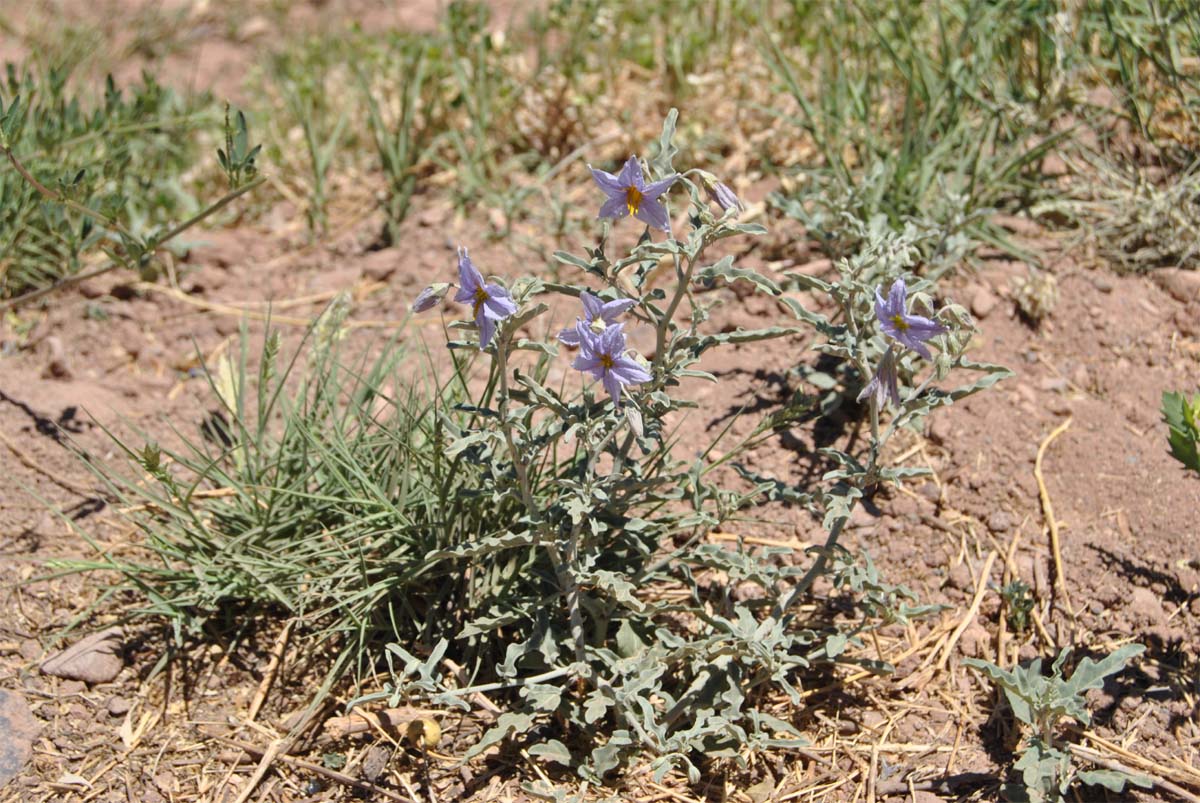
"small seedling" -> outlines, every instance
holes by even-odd
[[[977,659],[966,659],[963,663],[984,673],[1003,690],[1015,717],[1031,729],[1013,769],[1021,773],[1021,783],[1005,786],[1007,800],[1034,803],[1058,803],[1068,800],[1068,792],[1074,784],[1098,785],[1119,793],[1130,783],[1147,788],[1151,785],[1147,779],[1109,769],[1084,770],[1075,766],[1070,748],[1055,733],[1060,720],[1066,717],[1085,725],[1092,721],[1084,696],[1088,690],[1102,688],[1106,678],[1122,671],[1129,660],[1145,651],[1142,645],[1130,643],[1097,662],[1085,657],[1068,679],[1063,676],[1063,669],[1070,655],[1070,650],[1063,650],[1051,666],[1051,675],[1042,675],[1042,659],[1036,659],[1027,666],[1006,670],[989,662]]]
[[[1190,401],[1184,393],[1164,392],[1162,396],[1162,412],[1168,428],[1168,438],[1172,455],[1186,467],[1194,471],[1200,472],[1200,393],[1194,395]]]
[[[1008,627],[1018,634],[1025,632],[1029,624],[1029,615],[1035,605],[1035,601],[1029,585],[1020,580],[1016,579],[1006,585],[1000,592],[1007,615],[1007,621]]]

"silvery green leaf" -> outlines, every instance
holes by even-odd
[[[638,587],[618,573],[605,570],[599,570],[580,574],[580,582],[593,585],[610,593],[616,600],[634,612],[640,612],[644,610],[644,603],[634,595]]]
[[[622,729],[614,731],[605,744],[595,748],[592,752],[592,769],[597,776],[602,777],[619,765],[621,753],[634,743],[629,731]]]
[[[534,305],[518,311],[516,314],[505,320],[504,325],[508,327],[508,331],[516,331],[522,326],[548,310],[549,306],[545,302],[540,302]]]
[[[749,282],[759,289],[773,296],[778,296],[782,292],[779,286],[773,281],[754,270],[737,268],[733,267],[733,256],[725,256],[714,265],[702,268],[695,273],[695,281],[710,287],[714,286],[716,281],[720,279],[731,285],[740,280]]]
[[[499,716],[494,726],[486,732],[476,744],[466,751],[463,759],[469,759],[479,755],[492,745],[501,742],[513,733],[525,733],[530,729],[534,721],[532,716],[528,714],[515,712],[505,712]]]
[[[1076,772],[1076,779],[1083,784],[1102,786],[1113,792],[1119,793],[1123,791],[1128,782],[1143,788],[1152,788],[1153,782],[1144,776],[1106,769],[1080,771]]]
[[[563,743],[554,739],[534,745],[528,748],[528,753],[533,756],[561,764],[568,767],[572,766],[573,760],[570,751]]]
[[[674,139],[678,117],[678,109],[672,108],[668,112],[664,120],[662,131],[659,138],[657,151],[650,163],[658,178],[663,178],[676,172],[673,166],[673,159],[679,153],[678,148],[674,143]]]
[[[848,636],[844,633],[838,632],[827,638],[825,644],[823,652],[829,659],[835,659],[843,653],[849,641]]]
[[[555,356],[559,353],[556,345],[550,342],[519,338],[513,342],[511,347],[516,350],[536,351],[551,357]]]
[[[586,724],[591,725],[605,717],[612,703],[605,694],[598,690],[590,695],[585,702],[584,707],[584,720]]]
[[[552,713],[558,710],[562,702],[563,686],[544,684],[528,684],[522,687],[520,694],[535,710],[541,713]]]
[[[514,533],[510,532],[495,536],[489,536],[472,543],[466,543],[450,549],[435,551],[426,556],[429,559],[476,557],[514,548],[532,545],[536,541],[534,532],[528,531]]]
[[[837,337],[843,334],[844,328],[833,324],[822,314],[808,310],[798,299],[787,295],[777,296],[777,301],[781,304],[797,319],[813,325],[822,334],[831,338]]]
[[[592,269],[592,263],[575,256],[567,252],[559,250],[553,253],[553,258],[562,263],[572,265],[587,270]]]
[[[1028,675],[1022,674],[1021,676],[1005,670],[992,663],[978,659],[969,658],[963,660],[962,665],[977,669],[987,675],[999,686],[1003,689],[1015,716],[1024,723],[1031,725],[1035,722],[1031,701],[1036,691],[1030,682]],[[1040,672],[1040,662],[1038,662],[1038,669],[1034,672]]]
[[[1088,690],[1102,688],[1107,677],[1122,671],[1130,659],[1142,654],[1146,648],[1140,644],[1129,644],[1120,648],[1099,661],[1095,661],[1090,658],[1084,658],[1078,665],[1069,680],[1066,681],[1063,687],[1064,692],[1081,698]]]

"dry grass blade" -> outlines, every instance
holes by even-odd
[[[1039,447],[1036,455],[1034,473],[1038,488],[1044,518],[1049,536],[1055,568],[1055,586],[1062,594],[1065,605],[1072,618],[1076,617],[1067,586],[1061,551],[1059,529],[1048,490],[1046,486],[1042,467],[1045,454],[1050,444],[1070,427],[1073,419],[1069,418],[1048,434]]]

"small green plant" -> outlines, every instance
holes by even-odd
[[[369,127],[380,161],[387,187],[385,205],[387,217],[385,238],[388,243],[398,243],[399,227],[407,215],[416,187],[422,162],[429,156],[442,129],[436,105],[436,80],[427,84],[431,63],[436,67],[436,58],[425,39],[413,36],[400,36],[385,50],[390,68],[370,77],[361,70],[356,74],[360,90],[366,102]],[[397,97],[393,105],[386,101],[394,93]],[[387,110],[391,105],[397,106],[389,114]],[[381,74],[388,80],[381,83]]]
[[[1185,394],[1174,392],[1162,392],[1162,412],[1168,428],[1168,439],[1173,456],[1189,469],[1200,472],[1200,393],[1196,394],[1189,400]]]
[[[350,130],[358,118],[347,99],[356,97],[341,86],[349,78],[348,53],[354,49],[354,41],[327,37],[309,37],[270,56],[264,69],[264,91],[279,98],[277,106],[267,118],[269,150],[272,160],[303,186],[304,210],[310,232],[316,235],[324,234],[328,225],[329,179],[334,164],[353,156],[357,142],[349,141]],[[296,147],[293,132],[298,130],[303,147]]]
[[[0,153],[5,162],[0,172],[0,299],[48,286],[89,266],[96,252],[122,253],[131,264],[139,262],[139,242],[180,213],[194,213],[199,205],[181,179],[196,159],[195,130],[213,120],[203,109],[203,99],[185,101],[147,75],[127,90],[120,90],[110,76],[99,99],[93,102],[71,89],[66,69],[20,72],[10,63],[5,81],[0,81],[0,113],[4,114]]]
[[[1003,690],[1015,717],[1031,729],[1012,769],[1021,773],[1021,784],[1010,784],[1004,789],[1007,800],[1034,803],[1058,803],[1069,800],[1068,793],[1074,784],[1098,785],[1119,793],[1130,783],[1147,788],[1151,783],[1142,777],[1108,769],[1083,770],[1076,766],[1069,746],[1060,739],[1056,732],[1059,721],[1065,717],[1086,725],[1092,721],[1085,697],[1086,691],[1102,688],[1106,678],[1122,671],[1128,662],[1145,651],[1143,645],[1129,644],[1098,661],[1086,658],[1079,662],[1069,678],[1062,675],[1071,651],[1063,649],[1052,665],[1049,677],[1042,673],[1042,659],[1036,659],[1026,666],[1005,670],[989,662],[977,659],[967,659],[962,663],[985,674]]]
[[[218,160],[231,185],[228,193],[203,208],[181,189],[180,174],[194,163],[193,151],[177,133],[194,129],[204,119],[195,111],[182,111],[174,96],[147,75],[128,100],[109,78],[102,105],[86,112],[80,99],[66,94],[66,74],[52,70],[43,78],[27,73],[21,78],[10,64],[7,83],[0,87],[0,152],[10,169],[0,172],[0,296],[10,296],[7,307],[37,299],[68,283],[123,268],[147,280],[155,280],[159,271],[156,254],[181,235],[263,182],[255,177],[258,146],[250,147],[245,118],[239,111],[233,121],[225,114],[225,147],[218,149]],[[179,211],[191,215],[181,222],[174,222]]]
[[[1006,614],[1008,627],[1013,631],[1019,634],[1025,632],[1029,625],[1029,616],[1035,605],[1035,600],[1029,585],[1019,579],[1015,579],[1002,588],[1000,592]]]
[[[1051,108],[1068,101],[1052,86],[1045,67],[1055,56],[1048,4],[1024,4],[1018,14],[1009,6],[977,0],[962,0],[929,8],[899,3],[868,12],[855,4],[813,4],[781,23],[765,40],[765,56],[795,113],[776,112],[815,145],[819,160],[787,178],[792,190],[773,194],[770,202],[817,234],[831,256],[846,256],[862,244],[846,219],[868,222],[882,215],[895,230],[910,222],[936,233],[925,256],[935,274],[955,266],[972,245],[981,242],[1015,250],[1002,231],[988,221],[991,209],[1026,200],[1040,190],[1040,159],[1065,137],[1047,126]],[[788,46],[793,36],[800,36],[800,48]],[[815,71],[817,81],[802,77]]]

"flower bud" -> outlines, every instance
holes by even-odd
[[[439,305],[450,287],[450,283],[437,283],[424,288],[414,301],[411,307],[412,312],[419,313],[427,311]]]
[[[701,184],[711,202],[715,203],[724,211],[734,210],[743,211],[744,207],[740,200],[732,190],[725,184],[718,180],[716,176],[706,171],[698,171]]]

